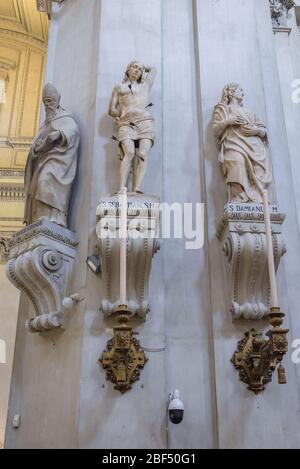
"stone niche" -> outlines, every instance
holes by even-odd
[[[263,205],[229,203],[225,207],[223,216],[218,226],[217,235],[225,255],[227,267],[227,275],[230,294],[231,310],[233,320],[243,319],[254,320],[264,318],[270,309],[270,293],[268,269],[267,249],[264,220]],[[286,251],[282,236],[282,225],[286,215],[279,212],[277,206],[271,206],[271,220],[275,265],[277,271],[282,256]]]
[[[131,313],[145,319],[150,309],[148,297],[150,275],[153,257],[159,249],[158,235],[159,231],[159,196],[140,195],[135,193],[129,193],[127,207],[128,232],[127,247],[127,305]],[[100,310],[107,316],[113,315],[120,303],[120,239],[118,235],[120,223],[119,196],[101,197],[97,210],[97,232],[99,255],[101,263],[102,281],[102,290]]]
[[[20,290],[24,292],[31,302],[35,310],[36,316],[26,321],[26,327],[32,332],[43,332],[59,328],[63,325],[63,300],[67,293],[69,280],[78,243],[77,237],[75,233],[46,220],[42,219],[15,233],[9,243],[10,252],[6,270],[9,280]]]

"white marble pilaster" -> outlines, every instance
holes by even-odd
[[[164,244],[164,269],[166,352],[166,381],[168,393],[178,389],[185,406],[184,421],[179,425],[168,424],[168,440],[170,448],[211,448],[217,446],[216,408],[213,377],[214,359],[212,347],[211,326],[212,311],[210,305],[209,290],[207,245],[200,249],[194,250],[186,250],[186,239],[165,239]],[[202,139],[199,130],[199,97],[197,85],[199,79],[196,53],[197,49],[197,32],[194,27],[194,4],[189,0],[163,0],[163,151],[164,201],[170,203],[192,203],[194,222],[196,215],[196,203],[205,202],[205,184],[203,176]]]
[[[211,124],[213,109],[225,84],[232,81],[240,83],[246,92],[245,106],[254,111],[267,123],[275,182],[274,196],[276,192],[280,209],[288,214],[284,233],[288,254],[279,270],[278,278],[282,308],[287,313],[286,324],[289,328],[292,322],[292,335],[298,333],[297,309],[295,304],[300,300],[294,279],[299,277],[296,245],[299,241],[297,232],[295,199],[291,185],[292,175],[289,159],[289,152],[284,123],[272,28],[268,0],[221,0],[217,2],[206,0],[196,0],[199,53],[201,108],[205,174],[207,200],[210,273],[210,286],[212,306],[215,359],[215,375],[217,386],[218,432],[220,448],[278,448],[297,447],[299,443],[296,436],[300,430],[299,420],[292,409],[300,404],[296,375],[296,368],[291,361],[291,350],[285,361],[288,369],[289,383],[285,386],[278,386],[274,381],[262,395],[253,398],[240,382],[229,361],[237,341],[241,339],[245,330],[249,329],[249,324],[244,322],[232,323],[229,316],[229,308],[225,298],[225,273],[222,269],[222,253],[215,237],[215,225],[226,201],[225,186],[217,160],[218,151]],[[281,402],[288,399],[289,408],[282,411]],[[250,326],[264,329],[264,323],[258,322]]]
[[[297,177],[300,171],[300,161],[298,156],[300,149],[299,129],[300,125],[300,103],[293,102],[293,93],[299,101],[299,92],[295,93],[299,87],[299,82],[296,89],[294,85],[295,81],[300,79],[300,40],[294,15],[290,14],[288,22],[289,29],[279,27],[274,30],[274,38],[279,76],[282,102],[290,156],[290,162],[292,171],[293,183],[293,190],[295,194],[297,209],[298,226],[300,227],[300,189]]]

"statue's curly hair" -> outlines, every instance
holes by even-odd
[[[226,85],[223,90],[221,102],[224,104],[228,105],[230,101],[230,98],[233,94],[240,86],[238,83],[230,83]]]
[[[123,82],[124,83],[128,83],[126,82],[130,81],[129,76],[129,71],[132,65],[137,64],[138,64],[142,65],[143,69],[143,70],[142,74],[140,78],[137,82],[140,83],[144,83],[146,78],[145,68],[143,64],[140,61],[136,60],[135,60],[128,64],[124,77]]]

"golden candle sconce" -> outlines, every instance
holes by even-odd
[[[114,388],[122,393],[122,394],[131,389],[133,383],[140,379],[140,373],[148,359],[146,357],[144,352],[141,348],[139,341],[133,337],[134,333],[133,328],[128,325],[129,320],[133,315],[128,309],[127,305],[120,305],[115,312],[118,321],[117,325],[113,327],[113,338],[108,341],[106,349],[99,360],[106,372],[106,379],[115,384]]]
[[[288,334],[289,330],[280,328],[283,322],[284,315],[279,308],[271,308],[270,312],[267,316],[272,327],[266,334],[268,338],[263,337],[263,334],[258,332],[254,329],[246,332],[244,338],[238,342],[238,347],[231,360],[236,369],[239,371],[240,380],[248,385],[248,389],[257,395],[265,390],[265,386],[272,381],[273,374],[276,368],[278,372],[278,384],[286,384],[287,381],[284,367],[282,365],[282,360],[288,350]]]

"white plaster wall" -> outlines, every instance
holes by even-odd
[[[282,103],[289,148],[292,173],[293,191],[294,189],[297,208],[297,215],[299,228],[300,212],[300,189],[297,177],[300,171],[299,148],[300,107],[300,103],[293,102],[293,94],[296,90],[294,85],[296,80],[300,81],[300,38],[297,26],[295,14],[295,9],[290,11],[287,22],[287,26],[292,29],[287,32],[283,30],[278,30],[274,34],[274,38],[281,91]]]
[[[256,111],[268,126],[270,145],[278,203],[281,209],[287,213],[284,233],[288,248],[288,252],[278,275],[282,308],[288,314],[286,322],[291,328],[291,337],[298,337],[299,327],[296,304],[299,300],[299,241],[295,195],[291,186],[292,173],[281,99],[280,87],[268,1],[254,0],[235,0],[214,2],[197,0],[197,23],[199,35],[199,53],[204,155],[207,196],[209,249],[215,357],[215,372],[217,387],[218,426],[219,444],[220,448],[282,448],[299,446],[299,420],[295,409],[299,409],[299,390],[297,370],[288,355],[286,362],[290,382],[285,386],[277,386],[276,377],[263,395],[255,397],[240,383],[228,359],[234,351],[237,341],[250,326],[239,322],[233,325],[228,315],[224,294],[226,290],[224,271],[221,270],[222,254],[214,235],[217,221],[222,212],[225,196],[222,188],[222,177],[216,161],[217,149],[211,126],[212,108],[220,98],[223,85],[230,81],[240,82],[246,91],[245,106]],[[282,413],[282,402],[287,400],[289,404]],[[251,324],[261,328],[261,324]]]
[[[185,403],[185,421],[180,425],[169,425],[169,448],[186,448],[191,447],[210,448],[217,445],[214,382],[212,372],[214,365],[211,331],[211,314],[208,277],[205,273],[209,268],[206,248],[199,250],[185,250],[185,239],[165,239],[164,244],[164,260],[165,320],[166,352],[165,373],[169,392],[179,387]],[[194,203],[205,202],[205,179],[200,177],[203,170],[201,140],[199,129],[200,106],[198,90],[199,81],[196,54],[197,31],[194,26],[194,12],[193,3],[189,0],[163,0],[163,176],[163,201],[170,203]]]
[[[286,323],[291,329],[290,339],[300,337],[300,322],[298,318],[300,265],[300,243],[297,219],[297,198],[292,185],[293,161],[287,135],[274,39],[267,0],[84,0],[66,1],[54,16],[50,36],[50,52],[46,79],[53,80],[63,94],[62,104],[77,116],[82,133],[81,155],[76,187],[72,203],[71,224],[81,237],[70,294],[79,291],[86,299],[68,314],[68,326],[64,332],[43,337],[29,335],[24,328],[24,320],[31,314],[29,306],[24,303],[20,310],[9,421],[16,412],[22,415],[21,429],[14,431],[8,426],[6,447],[131,448],[283,448],[300,446],[299,397],[299,371],[287,356],[288,386],[278,386],[275,379],[262,396],[254,397],[239,380],[229,360],[245,330],[249,329],[249,323],[232,323],[229,313],[223,253],[215,237],[215,229],[226,201],[226,192],[217,160],[217,147],[211,126],[212,109],[220,98],[223,86],[230,81],[239,81],[246,90],[245,105],[258,113],[268,126],[270,147],[276,185],[274,196],[282,210],[286,212],[285,234],[288,250],[278,276],[282,306],[287,315]],[[106,114],[112,88],[122,77],[125,66],[134,57],[157,66],[158,74],[151,99],[156,120],[157,141],[151,153],[144,192],[159,194],[165,202],[206,202],[206,232],[204,250],[186,251],[182,240],[165,240],[161,250],[154,260],[150,291],[151,313],[145,324],[137,325],[140,342],[148,348],[166,350],[161,352],[147,352],[149,359],[138,382],[128,394],[122,395],[115,391],[97,362],[109,337],[105,329],[113,324],[99,313],[99,278],[86,269],[85,260],[95,249],[95,211],[99,197],[117,189],[119,165],[112,140],[113,122]],[[167,394],[175,388],[180,388],[186,409],[183,423],[178,426],[166,425]]]
[[[157,65],[158,73],[150,100],[155,104],[153,111],[156,121],[157,136],[155,148],[151,151],[148,178],[145,188],[146,193],[161,194],[162,184],[161,118],[161,0],[143,1],[132,0],[126,3],[114,0],[103,0],[101,4],[101,21],[100,25],[97,74],[97,82],[95,94],[96,108],[94,134],[92,193],[89,224],[91,232],[89,251],[92,254],[96,240],[94,233],[96,209],[100,196],[114,192],[118,186],[119,162],[116,156],[116,146],[111,139],[113,132],[113,121],[107,114],[109,101],[113,86],[122,80],[127,63],[137,58],[148,64]],[[110,336],[105,333],[105,328],[110,326],[112,321],[104,321],[98,310],[100,302],[98,284],[100,279],[89,273],[87,288],[88,300],[85,318],[80,409],[79,442],[80,447],[89,448],[99,447],[104,448],[145,448],[164,447],[165,443],[165,400],[164,353],[147,353],[150,359],[142,372],[141,379],[129,392],[122,396],[118,391],[114,391],[112,384],[105,381],[105,374],[97,362]],[[148,321],[139,328],[140,334],[138,338],[142,345],[156,349],[164,346],[163,320],[164,304],[162,288],[162,266],[159,254],[154,260],[154,273],[150,289],[157,292],[157,296],[151,299],[152,312]],[[151,48],[144,46],[151,43]]]
[[[19,293],[8,280],[5,273],[5,266],[0,263],[0,289],[1,293],[0,304],[0,338],[1,342],[0,365],[0,381],[1,385],[0,400],[0,449],[3,446],[6,423],[11,376],[13,361],[16,328],[19,299]],[[3,350],[2,347],[3,345],[2,340],[5,344],[5,362],[1,362],[4,357],[2,355]]]

